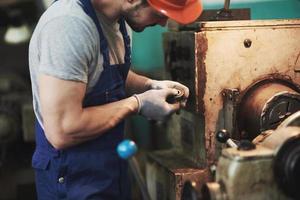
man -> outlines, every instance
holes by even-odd
[[[181,23],[190,23],[198,17],[202,9],[199,0],[62,0],[53,3],[40,19],[32,36],[29,49],[29,57],[33,96],[34,108],[37,120],[36,127],[36,149],[33,157],[32,164],[36,172],[36,185],[39,199],[129,199],[128,192],[128,181],[126,175],[127,163],[118,157],[115,150],[118,143],[122,141],[124,129],[124,119],[130,115],[138,113],[149,119],[162,120],[182,107],[186,102],[169,104],[166,100],[168,96],[176,95],[180,89],[184,92],[184,99],[188,98],[189,93],[188,88],[179,83],[170,81],[156,81],[136,74],[129,70],[130,64],[130,39],[127,33],[125,22],[135,31],[142,31],[146,27],[158,24],[164,25],[169,17]],[[129,91],[126,97],[125,88]]]

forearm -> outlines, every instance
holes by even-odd
[[[135,97],[130,97],[125,99],[115,102],[99,106],[90,107],[83,109],[81,117],[81,127],[78,128],[79,132],[75,130],[69,135],[73,135],[72,134],[78,138],[82,138],[92,136],[98,136],[114,127],[120,122],[130,115],[137,113],[138,106],[137,101]]]
[[[138,106],[137,101],[134,97],[130,97],[119,101],[99,106],[77,109],[68,109],[68,112],[61,112],[61,114],[54,113],[56,117],[52,117],[52,120],[44,120],[45,124],[45,129],[47,138],[52,144],[55,148],[60,149],[66,148],[95,138],[101,135],[114,127],[128,116],[132,114],[137,112],[137,108]],[[48,114],[44,116],[51,116],[51,113],[46,113]]]
[[[137,74],[130,70],[127,77],[126,86],[126,90],[128,95],[136,94],[145,92],[146,91],[149,89],[149,85],[148,87],[147,82],[152,79],[150,79],[144,76],[140,75]]]

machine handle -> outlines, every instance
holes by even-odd
[[[218,131],[216,135],[216,137],[217,141],[221,143],[225,143],[231,147],[235,147],[236,149],[237,145],[231,138],[230,140],[229,133],[228,134],[227,130],[223,129],[219,131]]]
[[[138,162],[134,156],[136,153],[138,149],[134,141],[128,139],[123,141],[118,145],[117,150],[118,155],[122,158],[128,160],[129,164],[130,167],[137,182],[142,194],[144,200],[151,200],[150,196],[147,189],[144,178],[140,170],[140,168]]]

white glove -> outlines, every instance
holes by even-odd
[[[149,79],[146,83],[146,87],[150,89],[157,89],[174,88],[180,90],[182,93],[183,91],[183,96],[181,102],[180,102],[182,107],[185,107],[189,94],[189,89],[185,86],[182,84],[178,82],[165,80],[161,81]]]
[[[160,121],[162,121],[168,117],[170,115],[180,109],[180,104],[178,103],[171,104],[166,101],[167,97],[170,96],[174,96],[179,93],[177,89],[165,88],[166,89],[156,90],[149,90],[143,93],[134,95],[138,101],[139,105],[139,113],[144,116],[148,119]]]

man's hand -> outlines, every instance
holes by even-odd
[[[181,106],[184,107],[185,107],[187,99],[189,95],[189,89],[187,87],[180,83],[174,81],[170,81],[166,80],[161,81],[149,79],[145,84],[146,84],[146,88],[147,87],[150,89],[157,89],[174,88],[180,90],[182,93],[183,91],[183,97],[181,102]]]
[[[178,90],[173,88],[163,88],[165,89],[155,90],[149,90],[143,93],[136,95],[134,95],[137,99],[139,103],[139,113],[149,119],[155,120],[162,121],[168,117],[170,115],[180,109],[180,105],[179,103],[169,104],[166,100],[168,96],[174,96],[178,94]]]

